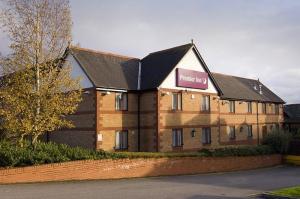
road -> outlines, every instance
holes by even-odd
[[[24,184],[6,185],[0,185],[0,198],[3,199],[117,199],[119,198],[126,199],[214,199],[245,198],[261,192],[289,186],[300,185],[300,167],[281,166],[270,168],[247,171],[223,173],[194,175],[143,178],[114,180],[80,181]]]

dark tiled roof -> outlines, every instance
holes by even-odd
[[[137,90],[139,61],[141,64],[141,90],[155,89],[160,86],[163,81],[183,57],[194,45],[191,44],[184,45],[156,52],[150,54],[141,60],[135,58],[107,53],[99,52],[87,49],[74,47],[70,48],[70,53],[74,55],[74,56],[96,88],[97,87],[132,90]],[[201,61],[215,84],[216,87],[223,99],[230,99],[251,100],[269,102],[284,103],[284,101],[265,86],[263,84],[256,80],[215,73],[210,73],[210,72],[199,54]],[[259,91],[254,89],[255,84],[258,90],[260,83],[262,86],[263,95],[259,94]],[[196,46],[194,49],[197,54],[198,52]]]
[[[269,102],[284,103],[284,101],[270,90],[267,87],[257,80],[250,79],[239,77],[227,75],[216,73],[212,73],[213,76],[223,93],[223,95],[221,95],[221,98],[226,99],[254,100],[257,101]],[[259,85],[261,85],[262,94],[259,93]],[[254,88],[255,86],[257,89],[256,91]]]
[[[159,87],[160,85],[167,76],[188,51],[193,45],[194,44],[188,44],[180,46],[152,53],[142,59],[141,82],[141,89],[153,89]]]
[[[300,104],[289,104],[284,106],[285,122],[295,122],[300,123]]]
[[[111,88],[131,90],[136,90],[137,88],[138,71],[139,59],[135,58],[118,55],[90,50],[76,47],[71,47],[70,50],[71,53],[79,63],[83,69],[94,85],[96,87]]]

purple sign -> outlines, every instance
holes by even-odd
[[[177,68],[176,73],[176,86],[181,87],[193,88],[200,89],[207,89],[208,87],[208,74],[204,72],[202,72],[190,70],[185,69]]]

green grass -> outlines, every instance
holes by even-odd
[[[293,197],[300,197],[300,186],[298,186],[294,187],[287,188],[276,190],[272,192],[271,193],[278,196]]]

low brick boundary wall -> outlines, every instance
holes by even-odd
[[[102,160],[73,161],[73,162],[60,163],[9,169],[0,169],[0,184],[19,183],[56,181],[75,180],[108,179],[114,179],[140,177],[170,175],[193,174],[215,172],[220,172],[244,170],[253,169],[278,165],[282,163],[282,155],[271,155],[269,156],[230,157],[195,157],[173,158],[168,158],[132,159]]]

